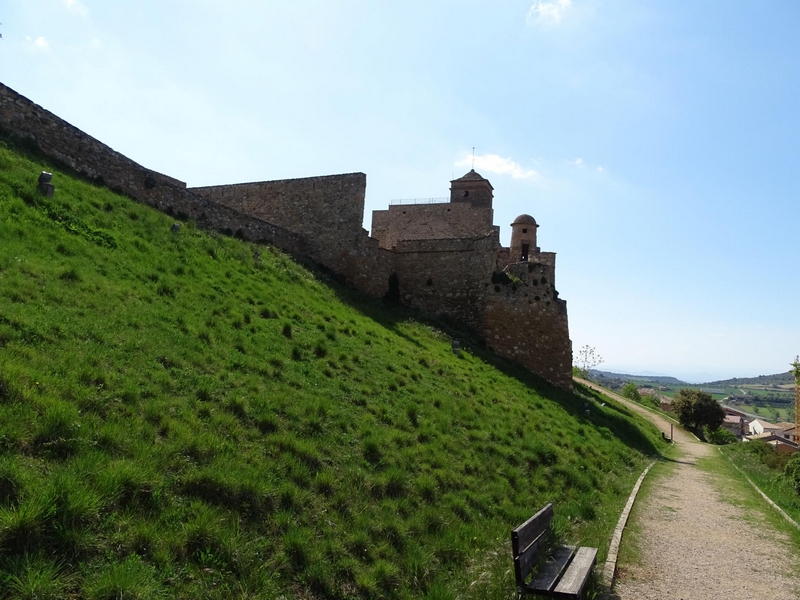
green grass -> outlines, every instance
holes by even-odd
[[[774,502],[786,512],[795,522],[800,523],[800,496],[794,490],[792,486],[783,475],[783,468],[789,456],[774,452],[770,452],[775,456],[767,458],[766,463],[751,449],[762,444],[756,442],[748,442],[744,444],[738,444],[721,447],[722,454],[740,469],[757,486]],[[735,471],[727,460],[729,470]],[[736,472],[737,476],[742,479],[741,473]],[[784,524],[788,523],[781,518]],[[773,450],[770,445],[768,450]]]
[[[170,217],[73,177],[36,156],[0,146],[0,597],[148,598],[313,597],[346,598],[501,598],[513,593],[508,532],[548,501],[556,502],[556,532],[569,542],[601,547],[601,558],[628,493],[650,456],[662,449],[657,431],[612,402],[603,407],[589,391],[563,392],[483,350],[466,332],[450,330],[401,309],[368,300],[295,263],[279,251],[198,230],[190,222],[172,234]],[[46,200],[34,192],[39,171],[54,171],[55,198]],[[460,358],[450,351],[451,334],[465,342]]]
[[[736,405],[735,408],[748,413],[756,415],[773,422],[794,422],[794,408],[779,408],[775,406],[768,407],[755,405],[742,405]]]

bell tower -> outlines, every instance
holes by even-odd
[[[460,178],[451,181],[451,192],[450,203],[462,202],[469,203],[475,207],[492,208],[493,196],[493,188],[490,182],[472,169],[472,170]]]

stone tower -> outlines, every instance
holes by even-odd
[[[527,262],[532,254],[540,253],[540,250],[536,244],[536,238],[538,225],[533,217],[526,214],[522,214],[515,219],[511,225],[510,262]]]
[[[472,169],[472,170],[460,178],[451,181],[451,194],[450,203],[463,202],[471,203],[474,207],[492,208],[493,196],[493,187],[490,182]]]

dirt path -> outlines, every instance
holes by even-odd
[[[665,600],[755,599],[788,600],[800,598],[800,562],[790,538],[770,525],[762,514],[737,505],[736,492],[726,493],[726,502],[718,490],[726,487],[716,479],[726,475],[707,473],[696,466],[697,460],[717,451],[714,447],[697,441],[693,436],[675,427],[674,433],[679,452],[676,467],[668,475],[654,481],[650,492],[641,498],[632,518],[639,532],[641,564],[623,566],[610,597],[621,600]],[[663,431],[669,432],[669,421],[623,398],[585,382],[592,387],[610,395],[653,422]]]

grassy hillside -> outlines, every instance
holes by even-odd
[[[187,222],[174,234],[169,217],[67,175],[33,155],[0,144],[0,598],[313,598],[402,598],[507,597],[514,587],[506,541],[510,530],[548,500],[556,501],[558,532],[570,541],[598,545],[604,557],[608,538],[634,480],[660,443],[656,432],[613,404],[602,406],[588,392],[561,392],[467,341],[460,358],[450,352],[450,334],[405,312],[362,298],[301,267],[276,250],[200,231]],[[41,169],[54,170],[55,199],[37,196],[34,183]]]

